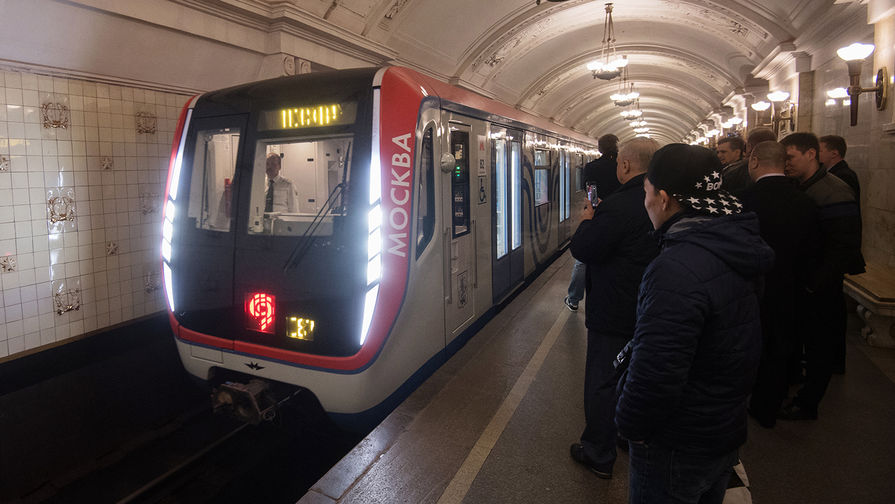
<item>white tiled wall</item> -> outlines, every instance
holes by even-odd
[[[172,136],[181,107],[189,97],[183,95],[9,70],[0,72],[0,288],[0,358],[90,332],[164,309],[164,302],[159,277],[160,214]],[[44,128],[40,106],[47,101],[62,103],[71,109],[68,128]],[[47,199],[60,195],[72,198],[70,206],[61,205],[62,214],[74,212],[74,219],[52,223]],[[135,113],[148,112],[157,116],[156,134],[138,134]],[[57,303],[78,308],[57,314]]]

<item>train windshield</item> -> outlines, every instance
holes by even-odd
[[[288,236],[328,236],[333,234],[334,217],[343,216],[346,210],[345,191],[350,171],[352,135],[340,135],[335,137],[276,139],[259,139],[255,146],[249,185],[250,195],[248,230],[249,235]]]

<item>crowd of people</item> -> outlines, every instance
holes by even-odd
[[[736,135],[718,140],[716,149],[675,143],[660,148],[656,141],[639,137],[620,146],[614,134],[598,139],[602,157],[585,167],[585,180],[599,188],[600,199],[582,204],[581,221],[569,245],[576,264],[565,305],[574,312],[584,298],[587,341],[584,397],[585,427],[579,440],[570,446],[570,456],[601,478],[611,478],[619,447],[629,453],[630,502],[720,503],[747,432],[747,414],[765,428],[773,428],[777,420],[798,421],[815,420],[832,373],[844,373],[846,314],[842,289],[843,275],[863,272],[859,180],[845,162],[846,144],[842,137],[793,132],[778,142],[774,130],[757,128],[742,139]],[[790,385],[802,387],[789,398]]]

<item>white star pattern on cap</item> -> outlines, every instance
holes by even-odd
[[[721,200],[721,204],[726,207],[730,205],[730,202],[726,200]]]
[[[696,190],[697,189],[701,189],[702,188],[702,184],[701,182],[697,182],[695,185]]]
[[[713,178],[717,179],[720,178],[720,174],[716,171],[715,170],[712,174]]]
[[[710,198],[706,198],[706,203],[711,205],[715,204],[715,200],[714,200]]]
[[[706,209],[711,213],[718,213],[718,209],[713,206],[707,206]]]
[[[724,208],[723,211],[724,211],[726,215],[730,215],[734,212],[732,210],[728,208]]]
[[[691,204],[695,205],[699,203],[699,199],[692,197],[691,196],[688,200]]]
[[[709,182],[712,180],[707,176],[704,177],[705,182]]]
[[[737,201],[735,201],[734,204],[738,209],[742,209],[742,204]]]

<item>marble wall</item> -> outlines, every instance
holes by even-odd
[[[12,67],[0,69],[0,288],[0,358],[72,338],[165,309],[159,269],[160,220],[171,142],[179,113],[188,96],[126,86],[40,75]]]

